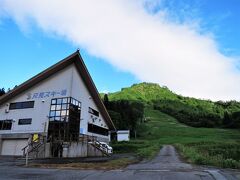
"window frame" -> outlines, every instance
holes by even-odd
[[[99,111],[96,110],[90,107],[89,108],[88,112],[93,115],[99,117],[100,114]]]
[[[88,132],[91,133],[97,134],[105,136],[108,136],[109,134],[109,129],[104,128],[91,123],[88,123]]]
[[[71,105],[71,104],[78,107],[79,110],[81,110],[81,102],[74,98],[70,97],[63,97],[61,98],[55,98],[51,99],[50,109],[49,114],[49,120],[52,121],[64,121],[68,122],[69,118],[69,112]]]
[[[13,125],[12,120],[13,119],[8,119],[4,120],[0,120],[0,131],[3,130],[11,130],[12,129],[12,123]],[[10,123],[11,125],[9,125]],[[8,125],[5,125],[6,124]],[[11,127],[8,127],[9,126]]]
[[[16,102],[10,103],[9,108],[9,110],[23,109],[34,108],[35,101],[24,101],[20,102]]]
[[[31,125],[32,123],[32,118],[21,118],[23,119],[18,119],[18,125]],[[24,121],[28,121],[27,120],[30,120],[30,124],[29,121],[28,123],[24,122]],[[23,122],[20,123],[20,121],[23,121]]]

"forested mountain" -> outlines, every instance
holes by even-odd
[[[118,92],[113,93],[109,93],[107,97],[112,104],[120,104],[119,101],[129,102],[131,105],[133,102],[142,104],[145,106],[149,106],[155,109],[166,113],[174,117],[179,121],[188,125],[196,127],[221,127],[236,128],[240,128],[240,103],[236,101],[230,101],[226,102],[222,101],[215,102],[208,100],[203,100],[194,98],[186,97],[178,95],[170,90],[166,87],[162,87],[157,84],[151,83],[141,83],[139,84],[135,84],[130,87],[126,88],[122,88],[122,90]],[[113,111],[119,111],[119,106],[115,109],[109,105],[108,108],[111,111],[110,114],[114,114]],[[102,98],[105,95],[101,94]],[[135,108],[137,108],[135,103]],[[111,118],[115,119],[114,117]]]
[[[178,97],[178,95],[172,92],[166,87],[161,87],[157,84],[151,83],[141,83],[139,84],[135,84],[130,87],[126,88],[122,88],[121,91],[113,93],[108,94],[108,96],[111,101],[114,100],[127,100],[142,101],[146,103],[154,100],[167,99],[172,100],[176,100]]]

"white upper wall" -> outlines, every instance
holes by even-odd
[[[72,97],[73,97],[80,101],[82,103],[81,116],[80,130],[82,134],[87,134],[87,129],[88,122],[104,128],[107,128],[108,130],[108,127],[103,117],[97,107],[89,92],[86,87],[75,66],[73,68],[73,72],[72,91],[71,90]],[[89,111],[89,107],[90,107],[98,111],[99,113],[99,117],[94,116],[95,118],[94,123],[91,117],[93,115],[88,112]],[[92,135],[92,133],[88,133],[90,135]]]
[[[1,130],[0,133],[16,133],[37,132],[42,132],[47,131],[46,126],[48,121],[48,117],[50,108],[51,100],[53,98],[61,97],[70,96],[70,83],[72,72],[72,67],[68,67],[53,75],[33,87],[29,89],[0,106],[0,120],[11,119],[15,120],[12,125],[12,130]],[[24,101],[34,101],[34,108],[22,109],[9,110],[6,114],[4,110],[10,108],[6,105],[15,102],[22,102]],[[18,119],[22,118],[32,118],[32,125],[18,125]],[[66,95],[54,94],[54,92],[59,93],[64,90],[66,90]],[[43,92],[43,99],[41,96]]]
[[[99,111],[84,83],[77,70],[73,64],[46,79],[33,87],[29,89],[0,106],[0,120],[12,119],[16,121],[12,125],[12,130],[0,130],[0,134],[9,133],[37,133],[47,132],[48,118],[49,113],[50,109],[51,99],[61,97],[67,97],[71,96],[81,102],[81,111],[80,132],[86,134],[87,134],[87,126],[88,122],[92,123],[91,114],[87,112],[89,107]],[[5,110],[10,108],[6,105],[15,102],[21,102],[23,101],[35,101],[34,108],[10,110],[6,114]],[[100,112],[99,117],[95,120],[94,124],[106,128],[108,128]],[[23,118],[32,118],[32,124],[28,125],[18,125],[18,120]]]

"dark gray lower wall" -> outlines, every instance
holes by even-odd
[[[89,157],[104,156],[104,154],[99,150],[95,148],[90,144],[89,144],[86,142],[74,142],[70,143],[65,143],[63,146],[63,157]]]
[[[87,157],[87,143],[85,142],[72,142],[70,143],[64,143],[63,148],[63,157]]]
[[[100,157],[105,155],[102,153],[103,152],[98,149],[94,147],[90,144],[88,144],[88,157]]]
[[[63,151],[62,156],[65,157],[85,157],[92,156],[90,157],[97,156],[104,156],[104,154],[98,149],[97,149],[90,144],[86,141],[82,141],[78,142],[67,142],[63,143]],[[51,143],[45,143],[39,148],[37,152],[31,152],[29,153],[29,157],[34,158],[50,158],[52,157],[51,148]],[[8,140],[13,139],[18,140],[31,138],[32,134],[24,133],[20,133],[22,134],[8,134],[0,135],[0,154],[1,156],[2,144],[3,140],[10,139]],[[97,140],[103,141],[103,139],[99,139]]]

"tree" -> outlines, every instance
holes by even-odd
[[[223,125],[227,127],[231,126],[233,122],[232,118],[231,118],[229,113],[226,111],[224,112]]]
[[[232,128],[240,128],[240,111],[232,113],[232,119],[233,123]]]
[[[107,94],[104,94],[104,99],[103,100],[104,104],[108,110],[109,105],[109,101],[108,96]]]
[[[5,89],[3,88],[1,89],[0,90],[0,96],[4,95],[5,93]]]
[[[108,99],[107,95],[104,95],[104,103],[109,113],[109,114],[113,121],[117,129],[120,130],[129,129],[130,131],[130,135],[133,136],[134,136],[137,126],[141,121],[143,119],[144,109],[144,105],[140,102],[134,102],[126,100],[110,101]]]

